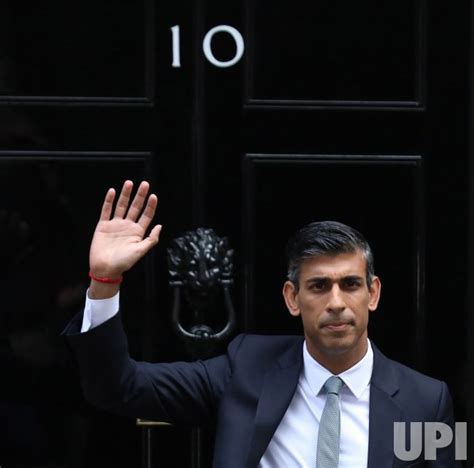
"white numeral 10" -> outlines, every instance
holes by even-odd
[[[233,66],[240,60],[244,52],[245,47],[243,38],[239,31],[233,27],[228,25],[219,25],[209,30],[202,41],[203,52],[208,61],[216,67],[224,68]],[[232,59],[225,61],[220,61],[213,55],[211,43],[214,35],[219,32],[224,32],[231,35],[236,45],[236,51],[234,56]],[[171,26],[172,38],[172,67],[178,68],[181,67],[180,46],[180,29],[179,25]]]

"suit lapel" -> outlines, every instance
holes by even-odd
[[[295,391],[303,364],[302,353],[302,340],[296,343],[285,353],[281,357],[265,376],[256,412],[253,436],[251,442],[247,467],[252,468],[257,466],[290,403]],[[393,436],[393,422],[401,420],[401,410],[393,398],[399,388],[398,379],[390,360],[385,357],[372,342],[374,354],[374,365],[371,382],[370,401],[369,428],[368,468],[391,467],[394,461]]]
[[[368,468],[391,467],[394,461],[393,432],[393,421],[401,421],[401,410],[392,397],[398,392],[399,386],[397,378],[390,360],[385,357],[372,343],[372,347],[374,352],[374,365],[371,382],[370,393],[369,434]]]
[[[258,403],[255,417],[254,432],[252,437],[247,465],[249,468],[253,468],[257,466],[274,433],[277,428],[289,405],[293,396],[298,382],[303,362],[302,355],[302,340],[298,340],[295,344],[282,355],[273,368],[266,373]]]

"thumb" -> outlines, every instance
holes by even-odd
[[[138,258],[142,257],[156,245],[158,244],[159,239],[159,235],[161,231],[162,225],[158,225],[153,228],[148,237],[145,238],[135,244],[135,252]]]
[[[153,244],[151,245],[156,245],[159,241],[159,237],[162,229],[162,225],[157,224],[152,230],[149,235],[145,240],[147,240]]]

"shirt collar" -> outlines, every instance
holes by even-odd
[[[353,366],[340,374],[338,375],[344,382],[354,396],[359,399],[369,383],[371,378],[373,366],[373,352],[370,341],[368,339],[368,347],[365,356]],[[303,360],[304,362],[303,373],[314,395],[318,395],[327,379],[333,374],[319,363],[310,355],[305,341],[303,347]]]

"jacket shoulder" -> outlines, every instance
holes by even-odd
[[[415,386],[419,386],[426,390],[427,388],[431,388],[438,389],[446,383],[443,381],[428,375],[422,372],[397,361],[387,358],[385,358],[393,369],[398,374],[399,382],[403,384],[410,384]]]
[[[295,335],[265,335],[240,333],[229,344],[228,349],[231,354],[237,351],[241,352],[247,350],[263,352],[276,352],[279,350],[283,351],[298,343],[303,343],[303,336]]]
[[[246,334],[239,334],[230,343],[228,347],[228,356],[234,365],[242,365],[246,367],[260,368],[264,368],[270,364],[277,362],[281,359],[294,361],[302,358],[302,348],[304,337],[296,335],[268,335]]]
[[[435,419],[436,411],[445,404],[450,405],[451,399],[448,388],[445,382],[425,374],[400,362],[385,357],[376,347],[374,350],[374,369],[372,379],[372,384],[384,390],[389,394],[394,396],[395,400],[409,406],[415,405],[418,410],[425,414],[429,414]]]

